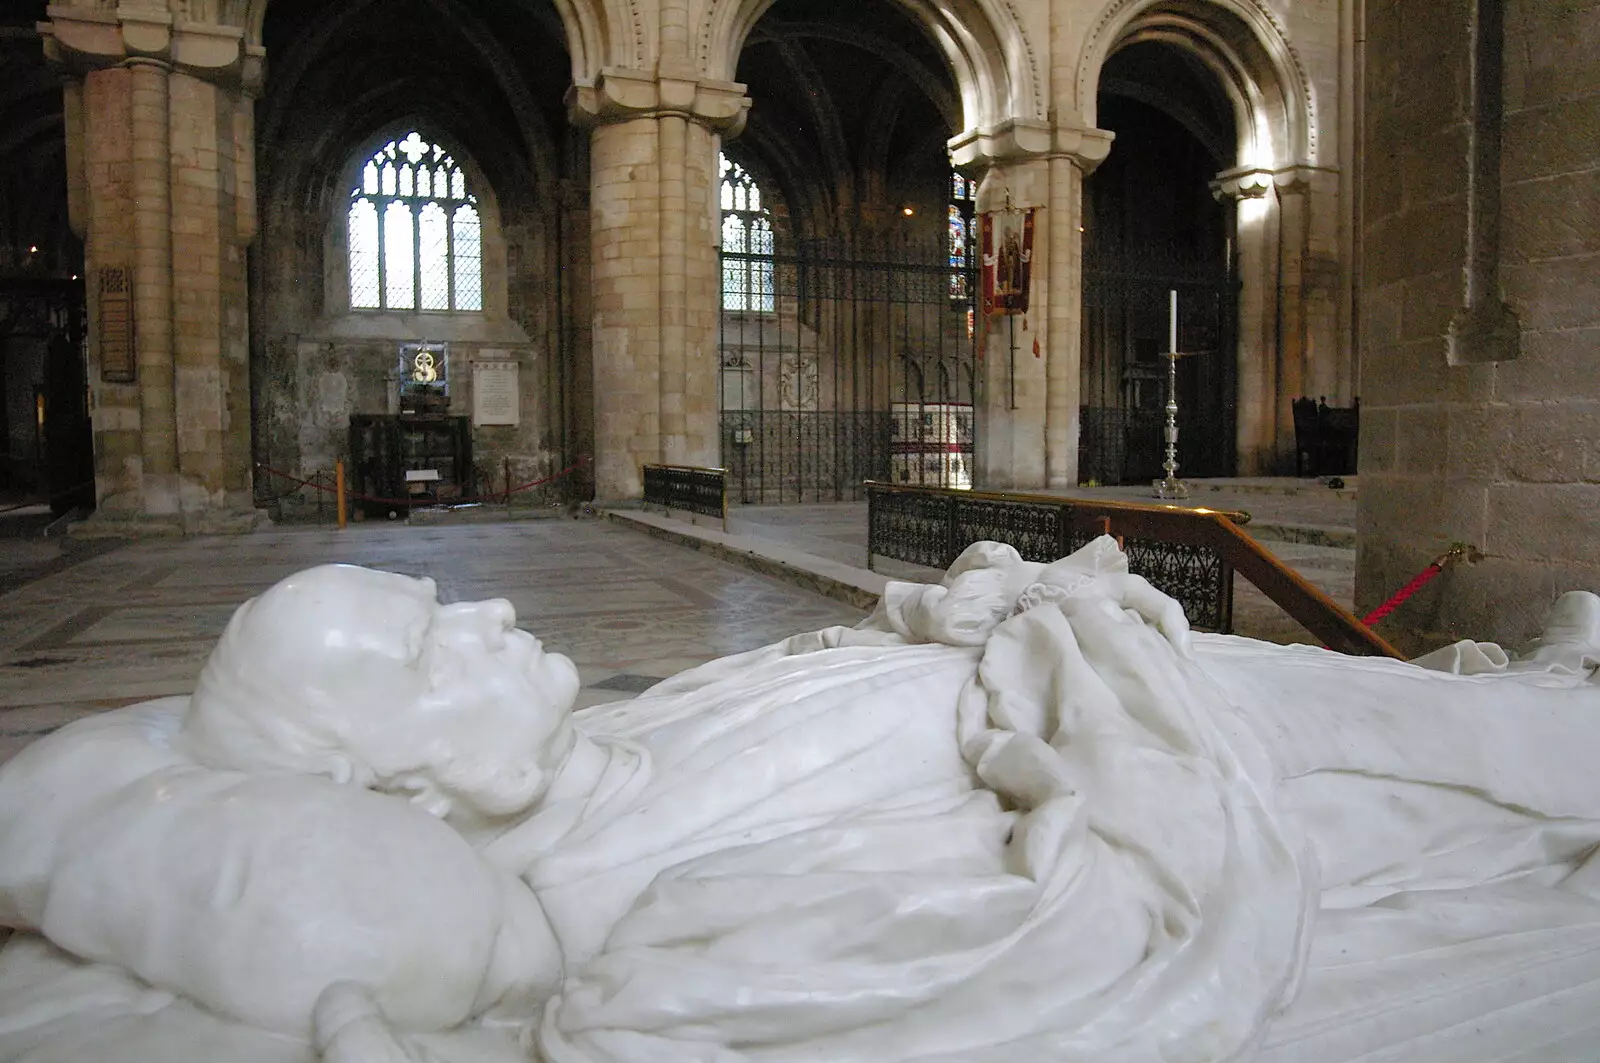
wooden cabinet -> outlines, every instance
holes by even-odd
[[[354,504],[374,515],[384,515],[399,506],[447,504],[473,495],[470,421],[466,416],[403,415],[353,415],[350,420],[349,443],[352,494]]]

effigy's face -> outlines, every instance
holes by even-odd
[[[504,599],[441,605],[434,581],[345,565],[325,565],[290,576],[239,610],[202,673],[185,726],[192,746],[212,765],[242,768],[297,766],[316,771],[334,750],[369,768],[380,785],[441,796],[436,808],[471,806],[494,816],[523,809],[537,799],[575,741],[567,716],[580,684],[573,664],[559,654],[546,654],[537,638],[516,628],[514,609]]]
[[[538,638],[516,627],[514,608],[503,598],[482,601],[433,606],[414,664],[427,678],[428,692],[423,701],[430,711],[460,715],[462,724],[507,725],[534,715],[554,716],[566,712],[577,692],[577,672],[569,660],[558,654],[547,654]]]
[[[424,679],[425,689],[416,702],[414,719],[419,733],[451,750],[451,763],[439,772],[440,780],[455,793],[477,803],[482,811],[504,814],[521,809],[537,798],[572,743],[568,713],[580,686],[576,668],[564,655],[546,653],[538,639],[515,626],[514,607],[502,598],[484,601],[443,605],[434,603],[413,664]]]

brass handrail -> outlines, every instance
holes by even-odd
[[[1250,517],[1242,512],[1103,499],[890,484],[868,481],[869,495],[874,491],[988,501],[1057,506],[1067,511],[1063,519],[1076,529],[1102,532],[1119,537],[1143,538],[1213,550],[1233,571],[1248,580],[1270,600],[1330,648],[1353,655],[1403,657],[1391,644],[1239,529]],[[873,543],[872,528],[868,526],[869,554]]]

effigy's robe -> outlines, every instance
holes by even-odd
[[[1224,697],[1188,656],[1180,616],[1165,635],[1116,597],[1122,555],[1104,547],[1055,565],[1017,615],[999,570],[894,596],[869,630],[824,632],[693,671],[626,705],[580,714],[583,729],[610,752],[593,790],[558,803],[490,848],[491,859],[520,864],[563,943],[570,968],[561,993],[546,1007],[539,1048],[558,1063],[642,1063],[661,1060],[776,1061],[1226,1060],[1243,1054],[1290,992],[1302,955],[1313,887],[1269,807],[1270,768]]]
[[[1587,1062],[1600,1038],[1600,745],[1600,599],[1580,595],[1562,633],[1524,661],[1466,642],[1431,662],[1461,674],[1222,636],[1190,636],[1178,606],[1132,575],[1109,538],[1047,567],[991,543],[972,547],[939,585],[891,584],[868,623],[817,632],[688,671],[635,700],[579,712],[572,754],[533,811],[506,821],[440,820],[402,799],[315,777],[201,770],[173,742],[184,699],[145,704],[77,723],[24,752],[0,779],[0,923],[24,929],[0,950],[0,1060],[48,1063],[212,1059],[259,1063],[1089,1063]],[[140,814],[150,845],[120,826]]]

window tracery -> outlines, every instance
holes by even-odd
[[[726,310],[772,312],[775,306],[774,291],[773,229],[770,211],[763,205],[760,188],[746,170],[723,155],[719,157],[720,181],[722,272],[722,306]]]
[[[347,218],[350,306],[357,310],[481,311],[483,298],[481,221],[476,196],[468,191],[465,173],[445,149],[413,132],[385,144],[367,161],[352,192]]]

